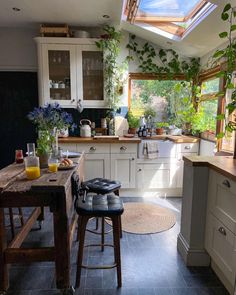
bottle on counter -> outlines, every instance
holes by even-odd
[[[142,130],[142,137],[147,137],[147,129],[145,125],[144,126]]]
[[[142,137],[142,127],[140,125],[138,132],[138,137]]]

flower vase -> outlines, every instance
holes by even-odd
[[[58,154],[58,140],[59,132],[57,128],[54,128],[52,132],[52,151],[54,154]]]

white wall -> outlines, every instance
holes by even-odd
[[[33,71],[37,70],[37,58],[36,45],[33,39],[35,37],[38,35],[38,30],[33,29],[11,28],[6,28],[0,27],[0,45],[1,43],[0,50],[0,70],[2,71],[6,70],[19,71]]]
[[[214,156],[215,144],[214,142],[209,141],[201,139],[200,144],[200,153],[198,153],[202,156]]]

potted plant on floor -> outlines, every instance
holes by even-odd
[[[170,125],[166,122],[157,122],[156,125],[156,134],[158,135],[162,135],[164,132],[164,128],[168,128],[169,126]]]
[[[47,167],[48,157],[52,151],[58,152],[58,135],[61,130],[71,127],[72,131],[76,126],[73,122],[72,115],[66,112],[62,109],[58,103],[53,104],[47,104],[43,107],[34,108],[34,110],[27,115],[28,119],[34,123],[38,132],[37,147],[36,152],[40,159],[40,164],[41,168]]]
[[[134,116],[131,111],[129,111],[127,116],[127,120],[129,125],[129,134],[136,134],[137,130],[137,129],[139,126],[139,118]]]

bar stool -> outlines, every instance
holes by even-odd
[[[112,180],[101,178],[96,178],[86,181],[81,184],[81,188],[83,196],[83,201],[85,201],[87,193],[94,193],[98,195],[104,195],[111,194],[113,191],[118,197],[119,195],[119,190],[121,186],[121,182]],[[104,243],[104,235],[110,232],[105,232],[105,218],[101,218],[101,232],[99,232],[88,229],[86,230],[88,231],[95,234],[101,234],[102,240],[102,244]],[[122,238],[122,229],[121,218],[119,218],[119,222],[120,230],[121,231],[120,235]],[[96,218],[96,230],[98,230],[98,218]],[[78,228],[80,225],[80,218],[78,222]],[[77,242],[79,239],[79,235],[77,235]],[[103,245],[102,247],[102,251],[104,250]]]
[[[121,232],[120,223],[120,218],[124,211],[123,204],[122,200],[117,196],[113,194],[111,195],[94,195],[88,194],[85,200],[78,198],[75,204],[75,208],[80,220],[80,227],[78,228],[79,234],[79,245],[77,267],[76,283],[76,287],[80,286],[81,268],[96,269],[108,269],[116,267],[117,269],[117,277],[118,287],[122,286],[121,270],[120,247],[120,236]],[[103,240],[101,244],[84,245],[85,236],[87,223],[89,219],[99,217],[103,218],[107,217],[112,220],[113,232],[113,245],[109,244],[105,244]],[[115,261],[113,265],[94,266],[92,265],[83,265],[83,248],[90,246],[103,246],[101,247],[108,246],[114,247],[114,255]]]

